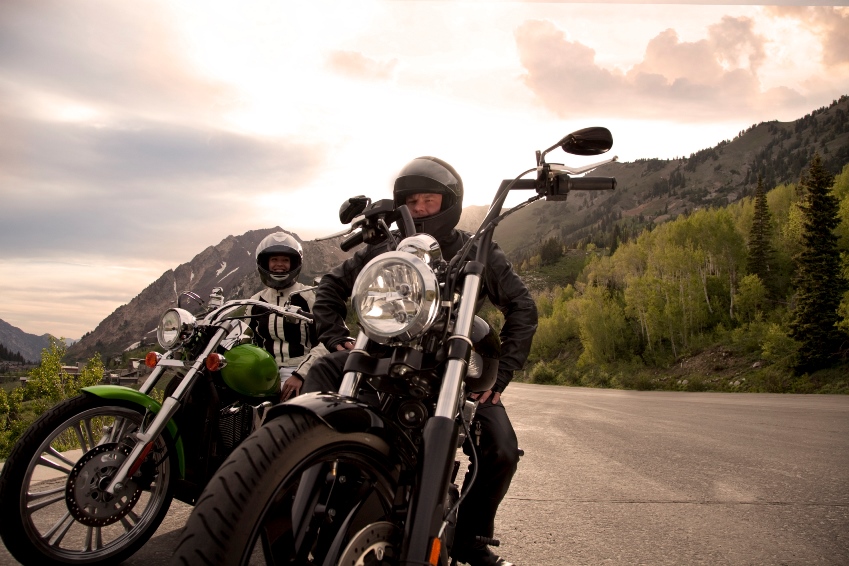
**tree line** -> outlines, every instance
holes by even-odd
[[[12,362],[25,363],[27,362],[19,352],[13,352],[2,344],[0,344],[0,361],[8,361]]]
[[[759,178],[755,195],[721,208],[702,209],[642,231],[637,237],[609,246],[609,253],[594,253],[573,284],[559,285],[538,294],[536,301],[541,318],[525,376],[540,383],[558,382],[647,388],[658,387],[655,370],[668,368],[685,357],[717,344],[760,360],[764,374],[785,382],[755,390],[787,390],[787,380],[800,383],[795,377],[845,362],[849,348],[849,166],[836,177],[828,172],[817,154],[797,184],[782,184],[767,191],[763,177]],[[557,242],[544,241],[533,263],[542,264],[558,259]]]

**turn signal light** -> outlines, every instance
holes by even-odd
[[[439,562],[440,555],[441,549],[441,540],[437,537],[434,538],[432,543],[431,550],[429,558],[429,564],[433,566],[438,566]]]
[[[224,367],[225,367],[227,362],[223,355],[216,353],[211,353],[206,359],[205,364],[206,368],[210,371],[218,371]]]
[[[146,353],[145,361],[145,365],[150,368],[155,368],[162,356],[160,353],[153,351]]]

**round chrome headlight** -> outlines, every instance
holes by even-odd
[[[421,259],[408,253],[395,251],[382,254],[368,263],[358,276],[352,290],[352,301],[363,330],[369,338],[379,343],[386,343],[393,339],[408,340],[425,332],[433,323],[438,313],[439,299],[439,290],[437,276]]]
[[[160,345],[167,350],[172,348],[178,344],[184,343],[190,339],[194,333],[196,325],[196,318],[190,313],[182,309],[174,308],[166,311],[163,315],[157,327],[157,339]]]

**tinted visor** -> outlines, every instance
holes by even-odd
[[[443,200],[442,211],[454,204],[458,197],[457,193],[461,185],[459,180],[447,169],[439,163],[428,159],[418,158],[406,165],[396,180],[394,186],[394,192],[396,205],[403,204],[407,195],[419,193],[436,193],[443,194]]]

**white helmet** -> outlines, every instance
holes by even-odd
[[[287,232],[275,232],[265,237],[257,247],[255,257],[258,271],[261,281],[267,286],[279,290],[291,286],[297,279],[303,265],[303,252],[301,244]],[[269,270],[269,256],[285,255],[290,258],[291,266],[289,271],[284,273],[274,273]]]

